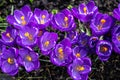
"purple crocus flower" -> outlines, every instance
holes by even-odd
[[[7,16],[7,20],[10,24],[14,25],[14,27],[18,29],[23,28],[23,26],[27,25],[29,22],[29,21],[31,18],[33,14],[29,6],[25,5],[27,6],[22,7],[21,10],[16,10],[14,11],[14,15],[11,15]]]
[[[73,60],[73,64],[72,62],[68,67],[68,72],[71,77],[75,80],[88,80],[88,74],[90,73],[91,69],[91,60],[89,58],[85,58],[79,59],[81,58],[77,58]]]
[[[27,72],[32,72],[30,71],[35,70],[39,68],[40,66],[39,58],[38,54],[33,51],[29,48],[30,49],[26,48],[21,48],[19,51],[19,56],[18,60],[21,65],[24,66]]]
[[[82,58],[86,56],[87,56],[87,51],[85,49],[78,46],[77,46],[73,48],[73,56],[74,60],[76,58]]]
[[[68,9],[64,9],[64,10],[60,12],[53,16],[52,25],[55,29],[57,29],[61,31],[69,31],[75,28],[76,26],[74,20],[74,19],[71,13]]]
[[[110,42],[103,40],[102,40],[98,42],[96,46],[96,52],[98,56],[101,61],[107,61],[109,58],[111,54],[112,50],[112,44]]]
[[[96,14],[95,18],[93,18],[91,22],[90,27],[92,30],[92,34],[96,36],[100,36],[108,32],[112,24],[112,22],[113,22],[111,17],[107,14],[97,13],[99,14]]]
[[[89,39],[89,46],[90,48],[94,48],[96,45],[99,39],[97,38],[99,37],[93,36]]]
[[[120,54],[120,25],[116,26],[113,27],[115,27],[112,32],[112,42],[114,47],[113,47],[115,52],[119,54]]]
[[[119,16],[120,12],[120,5],[119,3],[118,8],[115,8],[113,12],[113,17],[120,21],[120,14]]]
[[[82,47],[87,48],[88,46],[88,44],[90,37],[84,33],[80,33],[78,37],[78,43],[80,47]]]
[[[71,41],[72,45],[73,44],[77,43],[78,37],[78,32],[76,31],[69,31],[67,35],[67,36]]]
[[[18,68],[19,68],[17,60],[17,54],[18,54],[16,49],[14,48],[9,48],[7,51],[7,49],[3,51],[3,53],[1,57],[1,63],[2,61],[1,66],[1,68],[3,72],[9,74],[10,75],[14,75],[18,73]]]
[[[42,51],[42,52],[44,55],[48,55],[50,50],[53,48],[54,48],[55,44],[56,46],[56,42],[58,38],[58,37],[57,33],[51,32],[52,33],[48,32],[44,32],[44,33],[41,38],[40,38],[38,42],[39,42],[39,46]]]
[[[27,24],[24,28],[19,31],[19,34],[20,38],[18,39],[17,37],[17,42],[19,45],[30,46],[34,46],[35,45],[37,41],[38,29],[32,26],[28,25]]]
[[[47,10],[43,10],[43,11],[37,8],[35,8],[33,17],[31,18],[30,22],[32,22],[32,24],[36,25],[38,29],[43,29],[49,26],[49,24],[52,18],[52,14],[49,14]]]
[[[72,60],[72,52],[70,40],[67,38],[63,39],[59,44],[57,44],[55,48],[52,52],[50,56],[50,59],[52,63],[58,66],[65,66],[69,64]]]
[[[95,4],[93,1],[91,1],[87,4],[83,3],[79,5],[78,9],[76,8],[72,8],[72,11],[73,15],[81,21],[84,22],[88,22],[93,18],[93,14],[94,16],[98,11],[97,5],[96,7]]]
[[[17,30],[13,28],[10,26],[8,26],[5,33],[4,31],[2,34],[2,42],[7,45],[13,45],[15,43],[15,39],[17,35]]]

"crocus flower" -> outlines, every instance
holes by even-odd
[[[52,25],[55,29],[57,29],[61,31],[69,31],[75,28],[76,27],[75,24],[74,19],[71,13],[68,9],[64,9],[64,10],[60,12],[53,16]]]
[[[13,45],[15,43],[15,39],[17,35],[17,30],[13,28],[10,26],[8,26],[5,33],[4,31],[2,34],[2,42],[7,45]]]
[[[92,30],[92,34],[96,36],[100,36],[108,32],[112,24],[112,22],[113,22],[111,17],[107,14],[97,13],[99,14],[96,14],[95,18],[93,18],[91,22],[90,27]]]
[[[119,16],[120,12],[120,5],[119,3],[118,8],[115,8],[113,12],[113,17],[120,21],[120,14]]]
[[[115,52],[119,53],[120,55],[120,25],[116,26],[113,27],[115,27],[112,32],[112,42],[114,47],[113,47]]]
[[[18,54],[16,50],[17,49],[11,48],[10,47],[7,51],[7,49],[3,51],[3,53],[1,57],[1,63],[2,61],[1,66],[1,68],[4,73],[6,73],[10,75],[14,75],[18,73],[18,68],[19,68],[17,60],[17,54]]]
[[[71,41],[72,45],[73,44],[77,43],[78,38],[78,34],[77,31],[69,31],[67,35],[67,36]]]
[[[74,60],[76,58],[82,58],[86,56],[87,56],[87,51],[85,49],[78,46],[77,46],[73,48],[73,56]]]
[[[58,66],[65,66],[69,64],[72,60],[72,52],[70,40],[67,38],[63,39],[59,44],[57,44],[55,48],[52,52],[50,56],[50,59],[52,63]]]
[[[89,40],[89,46],[90,48],[94,48],[96,45],[98,41],[98,37],[94,36],[92,36]]]
[[[27,6],[22,7],[21,10],[16,10],[14,11],[14,15],[11,15],[7,16],[7,20],[10,24],[14,25],[14,27],[18,29],[23,28],[25,27],[22,27],[26,25],[30,22],[29,21],[31,18],[33,14],[29,6],[25,5]]]
[[[97,5],[96,7],[95,4],[93,1],[91,1],[87,4],[83,3],[79,5],[78,9],[76,8],[72,8],[72,11],[73,15],[81,21],[84,22],[88,22],[93,18],[93,14],[94,16],[98,11]]]
[[[46,55],[48,55],[50,50],[55,47],[57,39],[58,39],[58,37],[57,33],[51,32],[52,33],[48,32],[45,32],[39,40],[38,39],[40,49],[41,49],[43,54]]]
[[[78,37],[78,43],[80,47],[82,47],[87,48],[88,46],[88,44],[90,37],[84,33],[80,33]]]
[[[38,29],[29,25],[26,25],[23,29],[19,30],[20,39],[17,39],[17,43],[20,45],[29,46],[34,46],[35,45],[37,41]]]
[[[72,62],[68,67],[68,72],[71,77],[75,80],[88,80],[88,74],[90,73],[91,69],[91,60],[89,58],[85,58],[79,59],[81,58],[77,58],[73,60],[73,64]]]
[[[35,8],[33,17],[31,18],[30,23],[31,21],[33,25],[34,23],[35,27],[36,25],[38,29],[43,29],[49,26],[49,24],[52,18],[52,14],[49,14],[47,10],[43,10],[43,11],[37,8]]]
[[[96,52],[98,56],[101,61],[107,61],[109,58],[111,54],[112,50],[112,44],[110,42],[103,40],[102,40],[98,42],[96,46]]]
[[[39,58],[38,54],[33,51],[29,48],[21,48],[19,51],[19,56],[18,60],[21,65],[24,66],[27,72],[32,72],[30,71],[35,70],[39,68],[40,66]]]

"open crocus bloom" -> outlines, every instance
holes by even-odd
[[[22,7],[21,10],[16,10],[14,11],[14,15],[11,15],[7,16],[7,20],[10,24],[14,25],[15,28],[20,29],[22,28],[29,23],[29,21],[31,18],[33,14],[29,6],[25,5],[27,6]]]
[[[39,58],[38,54],[31,50],[32,49],[25,48],[21,48],[19,51],[19,59],[18,60],[21,65],[24,66],[27,72],[32,72],[30,71],[35,70],[39,68],[40,66]]]
[[[94,48],[96,45],[98,41],[98,37],[92,36],[89,40],[89,46],[90,48]]]
[[[49,24],[52,18],[52,14],[49,14],[47,10],[43,10],[43,11],[37,8],[34,10],[34,15],[31,19],[30,22],[32,22],[32,24],[36,25],[38,29],[43,29],[49,26]]]
[[[91,71],[91,60],[89,58],[85,58],[79,59],[81,58],[77,58],[73,60],[73,64],[72,62],[68,67],[68,72],[71,77],[75,80],[87,80],[89,72]]]
[[[66,66],[68,64],[72,61],[72,52],[70,40],[67,38],[66,38],[63,40],[58,44],[57,44],[55,48],[52,52],[50,56],[51,62],[56,65],[61,66]]]
[[[52,33],[48,32],[45,32],[39,40],[38,43],[39,41],[39,46],[42,51],[42,52],[44,55],[48,55],[50,50],[55,47],[57,39],[58,39],[58,37],[57,33],[51,32]]]
[[[98,15],[97,13],[94,19],[92,19],[90,26],[90,27],[92,30],[92,34],[96,36],[100,36],[108,32],[112,24],[112,18],[107,14],[98,13]]]
[[[84,48],[77,46],[73,48],[73,58],[82,58],[87,56],[87,52]]]
[[[31,46],[35,45],[37,41],[38,29],[32,26],[26,25],[24,28],[19,31],[20,39],[21,40],[17,40],[18,44],[26,46]]]
[[[116,26],[113,26],[116,28],[113,29],[112,36],[112,42],[114,47],[113,47],[115,52],[119,53],[120,55],[120,25]]]
[[[104,61],[108,60],[111,54],[112,50],[112,44],[107,41],[103,40],[102,40],[98,42],[96,46],[96,52],[100,60]]]
[[[88,22],[93,18],[93,14],[94,15],[98,12],[98,8],[96,7],[94,2],[92,1],[91,1],[87,4],[83,3],[79,5],[78,9],[76,8],[72,8],[72,11],[73,15],[81,21],[84,22]]]
[[[88,42],[90,38],[87,34],[86,36],[86,33],[80,33],[78,37],[78,43],[80,47],[82,47],[87,48],[88,46]]]
[[[67,37],[70,39],[72,44],[76,44],[78,39],[78,32],[76,31],[70,31],[67,33]]]
[[[5,44],[9,45],[13,45],[15,43],[15,39],[17,35],[17,30],[13,28],[10,26],[8,28],[7,26],[6,32],[3,32],[2,35],[2,42]]]
[[[68,9],[64,9],[62,12],[60,12],[53,16],[52,25],[55,29],[57,29],[61,31],[69,31],[76,27],[75,24],[73,17],[71,13]]]
[[[9,74],[10,75],[14,75],[18,73],[18,68],[19,68],[17,60],[17,56],[18,52],[17,54],[16,49],[12,48],[9,48],[7,51],[7,49],[3,51],[3,55],[2,53],[1,59],[2,63],[1,64],[1,68],[3,72]]]

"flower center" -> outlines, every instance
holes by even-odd
[[[28,61],[32,61],[32,60],[31,56],[27,55],[26,58]]]
[[[10,41],[13,41],[13,39],[10,35],[10,33],[6,33],[6,35],[9,39],[10,37]]]
[[[104,46],[102,46],[101,48],[100,46],[100,51],[103,52],[109,51],[108,50],[108,48]]]
[[[42,34],[44,32],[41,30],[39,30],[38,35],[39,38]]]
[[[102,30],[102,28],[104,24],[106,21],[105,19],[101,19],[100,21],[100,25],[98,25],[98,30]]]
[[[59,58],[62,59],[63,59],[64,55],[63,52],[63,48],[58,48]]]
[[[44,19],[47,17],[44,15],[42,15],[42,20],[40,20],[40,24],[44,24],[45,23]]]
[[[81,56],[80,53],[76,53],[76,57],[79,58]]]
[[[33,40],[33,36],[27,32],[23,35],[26,36],[29,40]]]
[[[78,71],[82,71],[86,69],[82,66],[77,66],[76,69]]]
[[[22,25],[26,25],[25,17],[23,15],[21,18],[22,22],[21,23]]]
[[[47,41],[43,44],[47,47],[48,47],[48,46],[50,43],[51,42]]]
[[[12,58],[8,58],[7,61],[9,64],[14,64],[14,59]]]
[[[64,21],[65,21],[64,27],[68,27],[68,17],[64,17]]]
[[[117,37],[118,41],[120,41],[120,35]]]
[[[86,15],[87,13],[87,8],[85,7],[84,6],[83,10]]]

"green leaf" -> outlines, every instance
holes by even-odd
[[[28,0],[32,3],[33,3],[33,0]]]
[[[57,9],[53,9],[52,12],[52,14],[54,14],[58,13],[58,10]]]

